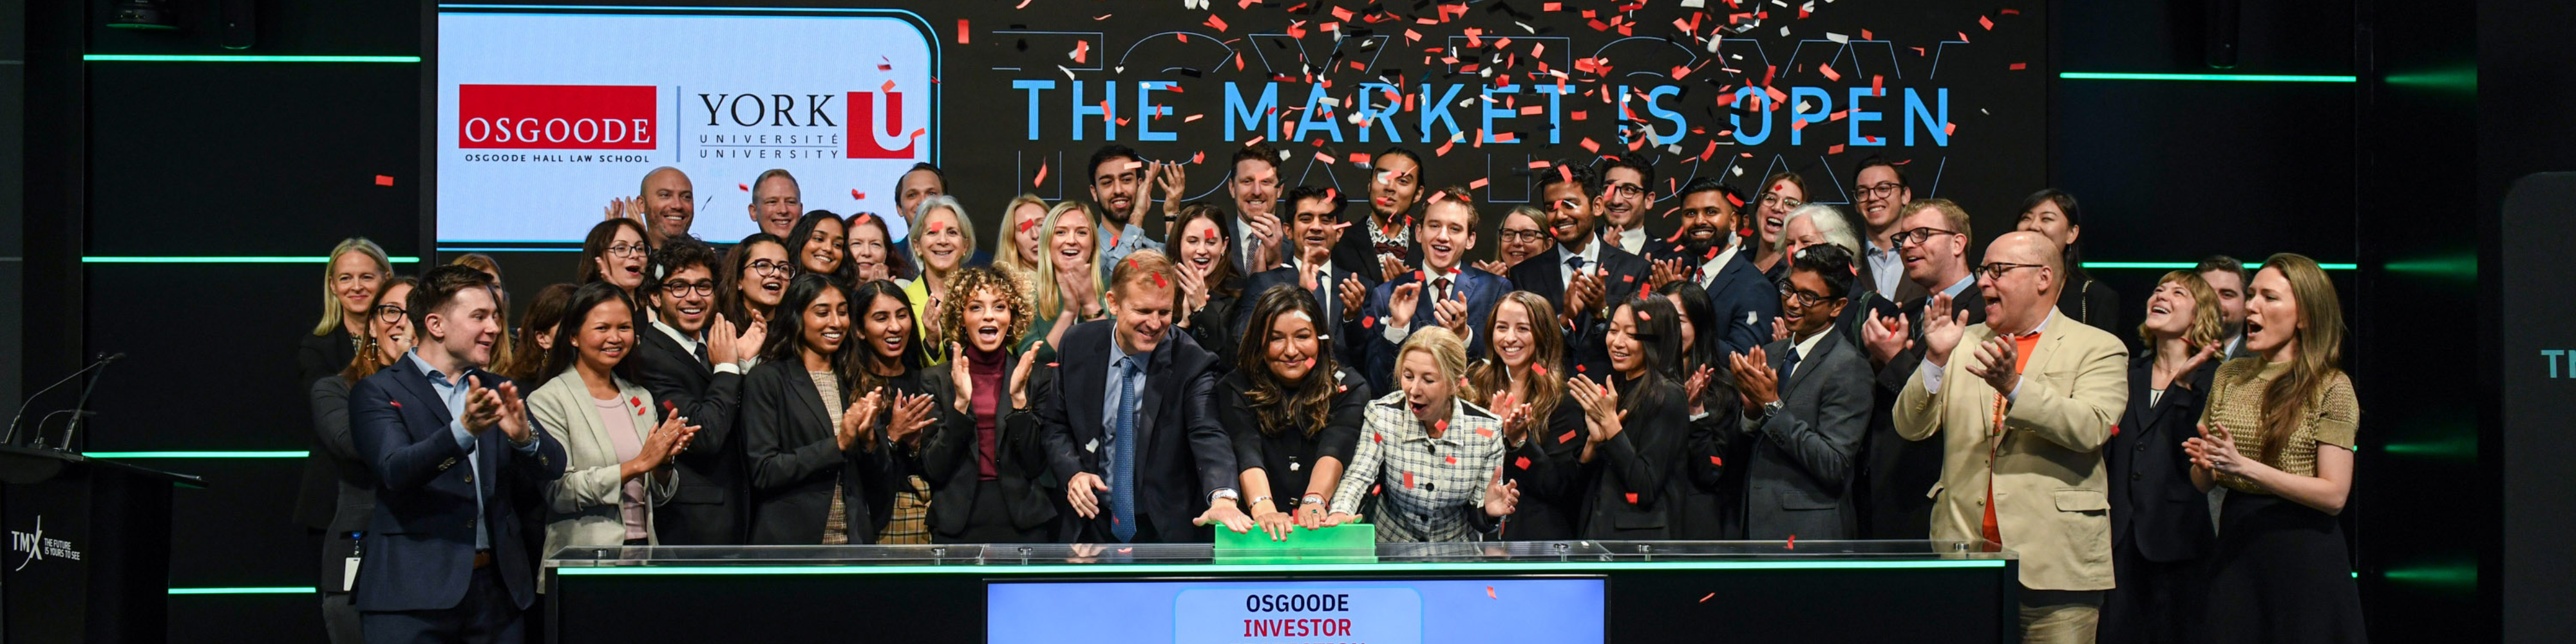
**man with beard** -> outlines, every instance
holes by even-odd
[[[1149,189],[1160,166],[1146,160],[1134,150],[1123,145],[1111,144],[1098,149],[1089,159],[1087,174],[1092,201],[1100,206],[1103,218],[1096,230],[1100,238],[1097,245],[1100,256],[1099,267],[1105,279],[1121,258],[1139,249],[1164,250],[1164,245],[1148,238],[1140,224],[1150,199]]]
[[[1646,215],[1657,199],[1650,185],[1654,179],[1653,167],[1635,153],[1627,153],[1601,162],[1604,189],[1597,199],[1602,220],[1601,238],[1632,254],[1650,256],[1645,220]]]
[[[1595,201],[1600,179],[1588,166],[1562,159],[1551,167],[1538,170],[1538,193],[1548,210],[1547,229],[1557,241],[1555,250],[1513,265],[1508,275],[1515,287],[1562,304],[1560,327],[1566,329],[1567,350],[1562,368],[1595,378],[1610,377],[1610,360],[1603,348],[1610,302],[1623,301],[1651,289],[1648,261],[1599,241],[1594,231]]]
[[[1923,494],[1939,482],[1942,447],[1936,443],[1908,441],[1894,432],[1893,404],[1924,359],[1925,309],[1936,301],[1946,301],[1950,307],[1931,312],[1936,317],[1954,317],[1967,326],[1984,322],[1986,305],[1966,255],[1974,239],[1968,213],[1946,199],[1928,199],[1904,205],[1892,240],[1899,245],[1906,278],[1928,294],[1903,303],[1894,317],[1872,313],[1862,327],[1862,340],[1877,375],[1879,410],[1865,443],[1861,490],[1864,531],[1872,539],[1929,539],[1932,501]]]
[[[1356,222],[1354,227],[1367,227],[1366,235],[1344,235],[1333,250],[1334,262],[1359,273],[1366,287],[1371,288],[1420,264],[1422,251],[1418,241],[1412,238],[1413,218],[1410,212],[1421,196],[1426,178],[1416,153],[1403,147],[1390,147],[1373,158],[1373,177],[1367,188],[1371,216],[1367,222]]]
[[[648,247],[659,248],[668,238],[688,235],[693,224],[695,203],[692,183],[685,173],[674,167],[664,166],[649,171],[640,182],[638,196],[631,200],[616,197],[606,209],[605,219],[633,219],[644,225]]]
[[[1683,187],[1680,194],[1681,237],[1677,243],[1654,243],[1664,250],[1654,253],[1653,283],[1659,285],[1679,279],[1691,279],[1705,289],[1725,329],[1705,331],[1719,333],[1721,349],[1730,354],[1745,352],[1772,340],[1773,320],[1781,314],[1778,290],[1751,263],[1736,234],[1742,198],[1736,191],[1713,178],[1700,178]],[[1613,175],[1623,170],[1614,166]]]
[[[1888,238],[1899,229],[1896,224],[1903,213],[1903,205],[1913,201],[1907,178],[1899,167],[1885,158],[1874,155],[1861,160],[1855,173],[1857,184],[1853,194],[1854,204],[1866,227],[1866,248],[1860,270],[1868,289],[1886,296],[1890,301],[1905,302],[1923,296],[1926,291],[1905,279],[1903,261]]]
[[[795,178],[786,169],[770,169],[760,174],[751,185],[752,198],[748,208],[749,216],[759,231],[784,239],[791,231],[796,221],[804,212],[801,201],[801,190]]]

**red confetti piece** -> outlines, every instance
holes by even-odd
[[[1414,477],[1412,472],[1403,472],[1402,477],[1404,486],[1408,489],[1414,488]]]
[[[865,200],[865,193],[852,188],[851,193],[854,200]]]
[[[402,408],[402,404],[397,401],[389,401],[392,407],[398,409]]]
[[[1059,363],[1051,362],[1044,365],[1050,368],[1055,368],[1059,366]]]
[[[1630,504],[1635,504],[1639,503],[1639,497],[1638,493],[1631,492],[1624,494],[1625,500]]]
[[[1549,162],[1545,161],[1534,161],[1529,163],[1528,167],[1531,169],[1540,169],[1548,167]]]
[[[1204,24],[1218,31],[1222,32],[1227,30],[1227,25],[1222,19],[1214,15],[1209,15]]]
[[[1458,462],[1455,456],[1446,456],[1445,459],[1448,464],[1455,464]]]
[[[374,182],[376,186],[390,186],[394,185],[394,178],[388,175],[374,175]]]
[[[1479,436],[1491,437],[1494,435],[1491,429],[1487,428],[1479,428],[1475,431]],[[1454,463],[1454,456],[1453,461]]]
[[[1447,420],[1443,419],[1435,422],[1434,427],[1439,430],[1445,432],[1449,424]]]
[[[2026,69],[2026,63],[2012,63],[2008,68],[2012,70],[2022,70]]]
[[[1819,69],[1820,73],[1825,76],[1828,80],[1837,81],[1841,80],[1841,75],[1834,70],[1827,64],[1820,64]]]
[[[2119,426],[2115,424],[2110,429],[2110,435],[2115,436],[2119,435],[2120,431]]]
[[[970,27],[968,19],[958,19],[957,40],[958,44],[969,44]]]
[[[639,397],[630,396],[630,406],[640,407],[644,406]]]
[[[1384,441],[1382,433],[1372,432],[1372,435],[1375,441],[1379,443],[1383,443]]]
[[[1042,163],[1041,167],[1035,176],[1032,182],[1033,187],[1041,185],[1047,174],[1048,170],[1047,166]]]
[[[1204,162],[1205,153],[1204,151],[1195,152],[1191,163],[1196,164]],[[1198,115],[1193,115],[1191,120],[1194,120]]]
[[[1132,553],[1133,549],[1131,546],[1127,548],[1121,548],[1117,550],[1121,554],[1127,554]],[[1115,520],[1113,517],[1113,523]]]
[[[1569,430],[1557,438],[1557,442],[1561,443],[1569,443],[1573,441],[1576,435],[1575,430]]]
[[[1992,20],[1983,16],[1979,16],[1978,21],[1983,28],[1989,31],[1993,29],[1994,24]]]
[[[1529,469],[1532,463],[1531,459],[1524,457],[1518,457],[1515,461],[1516,467],[1519,469],[1525,470]]]
[[[1485,591],[1489,598],[1494,598],[1498,599],[1494,587],[1490,586],[1486,586]]]
[[[738,188],[742,190],[747,192],[750,190],[747,184],[738,184]]]
[[[1790,535],[1786,541],[1786,549],[1795,549],[1795,545],[1796,535]]]
[[[1717,456],[1710,456],[1709,459],[1713,466],[1723,466],[1722,459]]]
[[[1579,364],[1574,367],[1578,373],[1582,373],[1587,371],[1586,365]]]
[[[1029,219],[1027,220],[1023,220],[1018,226],[1018,230],[1021,232],[1026,232],[1032,228],[1039,221],[1035,219]]]
[[[896,84],[896,82],[890,79],[881,84],[880,88],[882,92],[891,94]]]
[[[1535,374],[1544,375],[1547,373],[1547,368],[1541,364],[1532,364],[1531,368]]]
[[[1164,288],[1168,287],[1168,284],[1160,272],[1150,274],[1153,278],[1157,288]]]
[[[1699,600],[1699,603],[1705,603],[1714,597],[1715,592],[1711,592]]]
[[[1364,329],[1374,327],[1374,316],[1367,316],[1360,320]]]
[[[664,410],[669,411],[675,411],[676,407],[675,403],[668,400],[663,401]]]

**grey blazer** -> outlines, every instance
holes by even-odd
[[[621,462],[578,369],[567,369],[536,390],[527,399],[529,414],[545,427],[555,428],[567,454],[564,476],[546,484],[547,513],[543,557],[551,557],[562,548],[574,546],[622,546],[626,535],[621,510],[624,479],[619,478]],[[644,387],[618,377],[615,382],[639,445],[659,423],[663,412]],[[678,474],[671,472],[668,479],[661,479],[659,473],[647,475],[645,507],[648,543],[658,541],[651,528],[653,508],[666,502],[678,491]]]
[[[1871,414],[1873,377],[1864,354],[1829,330],[1779,387],[1783,409],[1764,420],[1736,423],[1752,446],[1745,463],[1744,524],[1748,540],[1776,540],[1794,536],[1810,539],[1856,539],[1858,512],[1850,497],[1851,483]],[[1763,347],[1771,367],[1779,370],[1793,344],[1788,340],[1776,340]]]

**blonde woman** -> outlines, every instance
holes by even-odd
[[[914,263],[920,270],[919,277],[905,287],[925,351],[923,365],[931,366],[943,363],[946,357],[929,347],[944,347],[946,339],[941,336],[937,323],[952,294],[948,286],[952,277],[965,268],[977,244],[971,220],[954,197],[934,194],[916,203],[911,219],[921,227],[912,236],[910,247]]]
[[[1366,405],[1363,434],[1334,494],[1324,525],[1354,522],[1364,518],[1353,512],[1373,489],[1379,489],[1377,535],[1381,542],[1444,542],[1481,540],[1495,533],[1495,518],[1511,515],[1519,500],[1517,484],[1500,481],[1509,425],[1527,422],[1523,413],[1503,418],[1471,402],[1478,397],[1466,379],[1465,344],[1452,332],[1437,326],[1415,331],[1399,351],[1394,391]]]
[[[388,256],[382,248],[364,237],[351,237],[340,242],[332,251],[323,276],[322,290],[324,307],[322,316],[309,335],[302,340],[298,358],[298,385],[306,385],[345,368],[357,354],[359,341],[365,337],[368,308],[383,282],[393,275]]]
[[[1024,351],[1030,344],[1043,341],[1048,348],[1039,353],[1042,360],[1052,355],[1052,347],[1058,346],[1066,330],[1078,323],[1101,317],[1106,311],[1101,295],[1105,289],[1095,247],[1098,242],[1094,231],[1098,221],[1091,207],[1083,203],[1069,200],[1054,205],[1038,227],[1045,232],[1046,265],[1049,269],[1036,272],[1032,302],[1034,306],[1032,332],[1013,348],[1014,352]]]
[[[1018,282],[1022,296],[1028,296],[1037,278],[1037,273],[1047,269],[1045,240],[1047,231],[1041,228],[1052,209],[1039,196],[1024,193],[1011,200],[1003,210],[1004,216],[998,234],[998,251],[991,264],[1006,276]]]

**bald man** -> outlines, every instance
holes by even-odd
[[[1986,321],[1968,325],[1966,312],[1925,316],[1923,361],[1900,394],[1893,413],[1896,430],[1909,441],[1941,437],[1944,453],[1940,485],[1933,490],[1932,539],[1980,544],[1985,552],[2009,549],[2019,554],[2021,586],[2019,620],[2024,642],[2093,643],[2104,591],[2114,586],[2110,555],[2108,484],[2101,451],[2126,403],[2126,346],[2110,333],[2073,321],[2056,310],[2058,276],[2064,271],[2062,249],[2037,233],[2015,232],[1995,239],[1976,273]],[[1936,294],[1928,311],[1951,311],[1947,294]]]
[[[627,218],[637,220],[645,228],[648,246],[659,249],[667,238],[687,235],[693,223],[695,203],[692,183],[685,173],[675,167],[663,166],[649,171],[640,182],[637,195],[633,200],[613,199],[605,214],[610,219]]]

